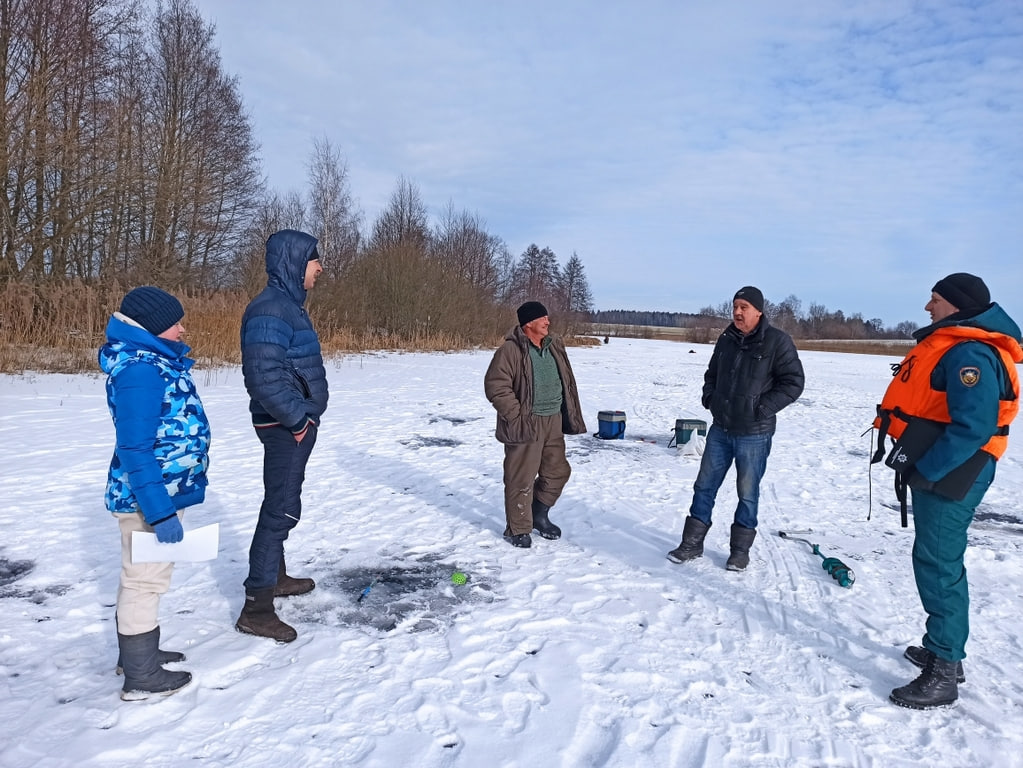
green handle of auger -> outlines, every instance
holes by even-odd
[[[822,566],[842,587],[850,588],[855,581],[855,575],[853,571],[840,560],[838,558],[831,557],[823,559]]]

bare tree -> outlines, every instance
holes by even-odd
[[[362,213],[358,211],[350,189],[347,164],[339,153],[326,138],[314,140],[312,157],[309,166],[309,232],[319,239],[318,249],[321,254],[324,268],[332,278],[337,279],[346,273],[358,256],[361,240],[360,226]]]
[[[401,177],[387,207],[380,215],[374,225],[370,248],[380,251],[399,246],[416,250],[423,254],[429,242],[429,231],[426,206],[422,200],[419,189],[411,180]]]
[[[506,250],[502,240],[486,231],[485,222],[476,214],[471,214],[467,211],[456,212],[453,203],[449,202],[447,209],[435,230],[432,242],[432,254],[451,274],[477,289],[491,300],[497,298],[500,280],[500,261]]]
[[[105,85],[113,66],[114,41],[120,27],[133,16],[131,4],[117,0],[0,0],[0,75],[5,94],[0,107],[0,136],[5,148],[0,154],[0,171],[5,193],[0,204],[0,277],[28,276],[33,278],[87,276],[93,273],[99,228],[96,217],[108,204],[111,165],[100,140],[109,112],[109,97]]]
[[[242,288],[248,295],[253,296],[266,285],[265,254],[265,244],[272,234],[283,229],[301,229],[306,218],[306,210],[301,195],[296,192],[291,192],[284,196],[274,193],[267,193],[257,206],[251,217],[236,256],[238,262],[235,268],[227,273],[235,277],[235,285]]]
[[[159,276],[167,284],[210,282],[217,276],[219,263],[238,247],[245,220],[252,209],[259,184],[255,148],[234,79],[224,76],[214,41],[215,29],[203,21],[189,0],[170,0],[166,9],[160,6],[153,24],[153,43],[149,60],[151,78],[148,90],[146,144],[141,148],[144,176],[151,180],[151,203],[140,233],[142,264],[145,274]]]

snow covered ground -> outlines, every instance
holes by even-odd
[[[221,523],[220,556],[212,562],[179,564],[162,608],[163,647],[185,651],[194,682],[175,696],[143,703],[120,702],[113,609],[119,567],[118,528],[101,504],[112,434],[100,376],[31,375],[0,378],[0,767],[11,768],[74,766],[393,766],[440,767],[653,766],[1023,766],[1023,663],[1020,586],[1023,574],[1023,444],[1015,438],[971,530],[972,633],[958,705],[924,713],[897,708],[886,700],[890,689],[916,676],[901,651],[921,638],[923,619],[910,568],[911,530],[900,529],[888,469],[868,470],[870,420],[895,357],[805,352],[806,393],[781,415],[762,495],[761,527],[746,574],[724,570],[734,494],[730,478],[722,491],[704,559],[678,567],[664,557],[678,542],[699,460],[693,444],[680,451],[667,445],[676,418],[708,418],[698,398],[711,346],[612,338],[609,345],[570,349],[591,434],[600,409],[627,411],[625,441],[568,438],[573,477],[552,515],[565,537],[520,551],[502,541],[501,447],[493,438],[493,413],[481,390],[490,350],[452,354],[370,354],[341,358],[327,367],[333,395],[307,475],[302,522],[287,543],[290,571],[317,578],[314,593],[277,602],[281,616],[299,630],[299,640],[286,646],[235,632],[249,539],[261,496],[261,449],[250,427],[238,369],[197,372],[214,433],[209,501],[186,515],[186,527]],[[830,578],[808,546],[779,538],[779,529],[810,529],[809,539],[855,568],[856,584],[845,590]],[[449,580],[456,569],[469,575],[464,587]]]

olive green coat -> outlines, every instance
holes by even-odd
[[[502,443],[509,445],[529,443],[536,440],[538,434],[533,411],[533,373],[529,350],[530,343],[520,326],[516,326],[506,335],[504,343],[496,351],[484,378],[484,389],[487,398],[497,411],[496,437]],[[583,434],[586,428],[580,405],[577,386],[564,344],[559,337],[552,336],[549,349],[557,365],[563,386],[562,427],[563,434]]]

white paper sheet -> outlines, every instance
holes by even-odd
[[[132,563],[157,562],[192,562],[209,560],[217,558],[219,542],[219,522],[192,530],[185,530],[183,541],[176,543],[159,543],[155,533],[132,531]]]

